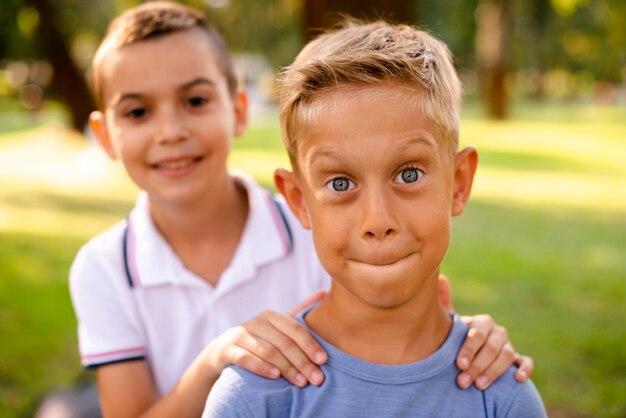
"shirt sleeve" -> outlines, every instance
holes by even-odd
[[[82,248],[77,255],[70,270],[70,293],[78,323],[79,349],[83,366],[90,368],[118,362],[142,359],[147,355],[144,335],[132,292],[124,273],[123,254],[121,233],[114,236],[109,235],[97,237]]]
[[[242,395],[242,384],[240,376],[234,372],[232,368],[226,368],[214,385],[209,394],[202,417],[203,418],[253,418],[254,414]]]
[[[505,412],[504,416],[508,418],[547,418],[547,414],[542,400],[533,382],[529,380],[522,384],[518,383],[516,385],[517,390],[513,393],[515,394],[508,399],[508,408],[506,403],[503,408]]]

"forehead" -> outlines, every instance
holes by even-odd
[[[420,93],[398,83],[386,83],[378,86],[345,86],[318,94],[299,113],[297,122],[300,127],[297,142],[298,158],[307,153],[311,147],[316,146],[323,142],[325,147],[341,148],[346,138],[352,138],[354,142],[365,144],[382,141],[388,145],[410,143],[416,140],[431,144],[433,150],[446,149],[445,142],[435,125],[421,108]]]
[[[119,47],[111,47],[103,56],[99,65],[100,75],[103,87],[103,95],[105,104],[112,96],[130,91],[140,93],[146,93],[163,91],[177,87],[193,79],[200,78],[206,78],[212,81],[217,85],[226,85],[226,78],[219,69],[216,52],[208,37],[201,30],[194,28],[163,35]]]

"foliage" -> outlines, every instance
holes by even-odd
[[[626,64],[626,53],[623,47],[626,43],[626,3],[620,0],[527,0],[529,1],[511,1],[513,22],[512,32],[508,49],[510,61],[510,72],[515,73],[520,72],[527,78],[518,89],[534,92],[561,93],[564,89],[568,94],[589,93],[594,80],[604,80],[616,83],[624,83],[624,68]],[[418,23],[433,31],[447,43],[454,54],[457,65],[461,68],[475,68],[474,46],[476,26],[474,13],[481,0],[475,0],[460,2],[452,0],[420,0]],[[567,72],[561,79],[553,80],[554,76],[541,80],[538,76],[549,72]],[[571,84],[559,88],[549,84]]]
[[[626,59],[623,46],[626,42],[626,3],[620,0],[531,0],[512,3],[514,24],[510,47],[513,70],[528,68],[544,71],[556,69],[587,73],[594,78],[616,82],[623,81],[623,69]],[[288,0],[181,0],[206,12],[211,22],[222,32],[234,51],[253,51],[265,54],[274,66],[281,66],[289,63],[302,44],[301,14],[303,2]],[[76,0],[50,0],[55,7],[54,20],[65,35],[77,61],[86,69],[89,59],[109,20],[116,14],[141,2],[137,0],[114,0],[91,2]],[[462,67],[474,67],[474,38],[476,27],[474,12],[481,0],[459,2],[454,0],[415,0],[418,4],[418,23],[430,29],[447,41]],[[40,55],[32,41],[33,25],[37,24],[37,16],[24,0],[6,0],[0,11],[0,56],[15,59],[35,59]]]

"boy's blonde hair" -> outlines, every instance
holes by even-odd
[[[104,110],[101,65],[104,58],[109,51],[131,44],[178,32],[195,28],[202,30],[213,47],[217,57],[218,66],[226,78],[229,90],[233,95],[237,90],[237,80],[233,64],[227,46],[218,32],[206,21],[205,17],[200,11],[181,4],[167,1],[151,1],[129,9],[112,20],[92,62],[91,84],[96,104],[99,110]],[[164,55],[169,52],[163,51]]]
[[[388,83],[391,88],[401,88],[410,92],[409,99],[413,105],[417,105],[435,125],[440,134],[448,141],[451,149],[456,151],[458,142],[461,89],[459,80],[452,63],[451,55],[445,44],[427,33],[407,25],[396,25],[381,21],[368,23],[349,19],[337,29],[327,32],[307,44],[290,66],[281,72],[280,109],[280,118],[283,137],[292,165],[296,168],[295,159],[301,133],[317,122],[318,99],[326,93],[344,87],[356,87],[383,86]]]

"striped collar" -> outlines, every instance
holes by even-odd
[[[252,178],[244,174],[238,173],[233,177],[247,190],[249,206],[248,218],[239,244],[230,264],[222,274],[216,288],[223,292],[243,282],[254,279],[258,267],[287,256],[293,249],[293,238],[290,224],[285,213],[286,205],[257,184]],[[123,244],[124,256],[129,285],[133,287],[147,287],[171,284],[169,285],[211,287],[208,283],[187,269],[155,226],[149,213],[146,192],[140,192],[135,207],[129,216]]]

